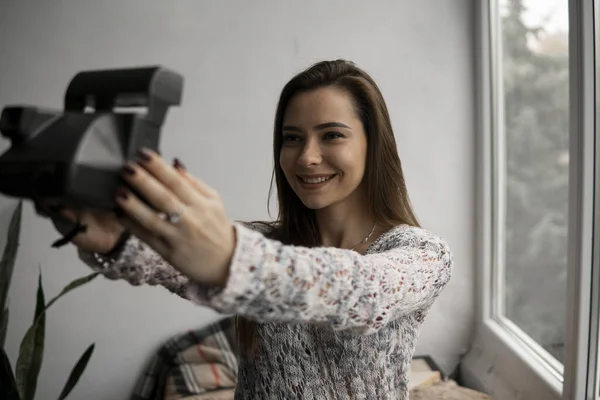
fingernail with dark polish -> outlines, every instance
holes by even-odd
[[[146,162],[150,161],[152,157],[151,156],[150,152],[146,149],[143,148],[138,151],[138,156],[139,156],[141,160]]]
[[[129,194],[130,193],[126,190],[128,189],[120,188],[117,191],[117,196],[121,198],[122,199],[126,200],[128,198]]]
[[[127,174],[129,175],[133,175],[135,174],[135,170],[132,166],[128,165],[126,165],[123,167],[123,171]]]
[[[177,169],[182,170],[186,170],[186,168],[184,164],[177,158],[175,158],[173,162],[173,166]]]

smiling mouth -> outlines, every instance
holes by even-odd
[[[336,174],[331,174],[333,175],[314,177],[306,177],[298,176],[299,180],[303,183],[308,184],[319,184],[324,183],[330,181],[334,176],[335,178]]]

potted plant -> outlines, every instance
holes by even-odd
[[[70,291],[91,281],[99,274],[97,272],[77,279],[68,284],[59,294],[46,303],[43,287],[41,269],[39,274],[36,306],[32,324],[26,332],[21,342],[16,366],[14,371],[4,347],[9,318],[8,293],[16,259],[19,243],[22,209],[22,201],[19,201],[10,221],[6,245],[0,263],[0,391],[0,398],[8,400],[34,400],[37,386],[37,381],[43,358],[45,335],[45,312],[61,297]],[[83,373],[96,345],[92,343],[81,356],[73,368],[58,398],[60,400],[65,399],[75,386]]]

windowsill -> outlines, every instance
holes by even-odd
[[[492,320],[488,320],[480,325],[472,348],[461,364],[461,377],[465,385],[489,394],[496,400],[560,400],[562,396],[562,377],[545,367],[543,361],[530,349],[523,345],[498,323]]]

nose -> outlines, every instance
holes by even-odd
[[[312,166],[320,164],[322,160],[322,155],[320,146],[313,139],[307,139],[298,157],[297,163],[301,166],[304,167]]]

